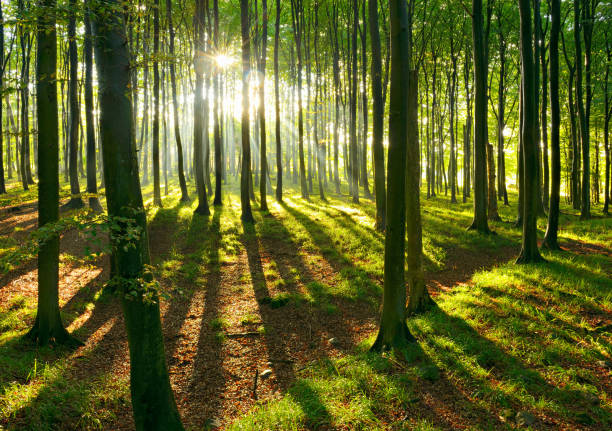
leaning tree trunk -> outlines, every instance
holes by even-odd
[[[85,108],[86,130],[86,153],[87,189],[89,205],[93,211],[99,213],[104,211],[97,195],[96,154],[96,146],[94,116],[93,89],[93,55],[91,26],[89,8],[89,2],[92,0],[86,0],[87,6],[84,16],[85,36],[83,44],[83,52],[85,64],[85,85],[84,94]]]
[[[76,0],[69,0],[69,7],[68,35],[69,43],[69,106],[70,110],[69,123],[69,171],[71,195],[70,201],[64,206],[67,208],[76,209],[84,207],[84,203],[81,197],[77,165],[79,128],[79,114],[80,110],[77,89],[78,91],[78,55],[76,37],[76,15],[77,9]]]
[[[384,131],[384,105],[382,91],[382,61],[378,11],[378,0],[368,0],[369,4],[369,25],[371,44],[371,87],[373,104],[372,127],[372,147],[374,166],[374,186],[376,202],[376,229],[380,231],[384,230],[386,205],[385,186],[384,157],[383,137]]]
[[[409,41],[409,30],[406,0],[390,0],[391,54],[391,80],[389,122],[387,209],[384,266],[383,301],[379,333],[371,350],[379,351],[388,348],[401,348],[413,339],[406,324],[406,313],[405,309],[406,297],[404,262],[406,218],[406,169],[408,137],[407,133],[408,105],[409,89],[406,78],[410,76]]]
[[[544,240],[542,246],[554,250],[560,250],[557,238],[558,234],[560,195],[561,165],[560,156],[560,137],[559,133],[560,125],[559,86],[559,39],[561,12],[560,11],[560,0],[552,0],[551,7],[551,13],[552,25],[550,39],[550,94],[551,116],[551,185],[548,220],[548,224]]]
[[[535,85],[535,71],[536,65],[534,61],[531,25],[530,4],[529,0],[519,0],[520,18],[521,55],[522,75],[522,108],[523,124],[521,130],[523,151],[522,158],[524,181],[522,249],[516,263],[532,263],[544,260],[540,254],[537,243],[537,224],[538,208],[541,203],[538,192],[539,188],[537,172],[538,164],[536,149],[538,138],[537,128],[538,114],[536,106],[537,89]]]
[[[487,108],[486,90],[487,78],[486,61],[483,32],[483,23],[482,0],[472,0],[472,29],[475,95],[474,96],[474,162],[475,166],[474,175],[474,218],[470,228],[482,233],[490,233],[487,221],[487,194],[486,171],[486,148],[487,138],[486,134]]]
[[[40,0],[39,6],[43,12],[39,16],[37,26],[38,41],[36,78],[37,82],[37,93],[39,183],[38,192],[38,214],[39,228],[48,228],[49,235],[40,242],[38,256],[38,304],[36,320],[33,327],[26,336],[40,345],[46,345],[52,342],[75,345],[79,342],[71,337],[63,326],[60,315],[58,292],[59,274],[59,234],[54,231],[54,226],[59,220],[59,147],[57,86],[55,77],[57,64],[56,7],[55,0]]]
[[[103,162],[109,216],[113,219],[130,219],[131,223],[120,222],[119,238],[112,238],[114,263],[116,272],[115,281],[120,295],[128,337],[130,356],[130,387],[135,427],[136,431],[171,431],[183,429],[171,386],[166,364],[161,323],[158,291],[142,280],[151,281],[151,274],[146,268],[150,261],[146,221],[140,186],[133,130],[132,104],[129,96],[130,70],[123,17],[117,0],[107,0],[93,3],[101,9],[93,10],[92,21],[94,34],[97,74],[99,82],[100,130],[104,163]],[[125,240],[130,223],[141,235],[129,243]]]

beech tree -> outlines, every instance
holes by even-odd
[[[125,232],[112,239],[115,274],[114,278],[124,314],[130,353],[130,387],[135,427],[137,431],[152,430],[179,431],[183,429],[170,384],[165,357],[159,305],[159,296],[147,266],[150,262],[146,219],[143,206],[133,130],[132,104],[129,95],[129,56],[121,3],[116,0],[104,0],[94,3],[92,17],[99,91],[101,140],[104,162],[104,171],[109,217],[132,221],[139,232],[138,238],[130,242]],[[129,229],[126,221],[119,221],[120,229]]]

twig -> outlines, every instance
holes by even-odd
[[[256,401],[257,399],[257,388],[259,372],[257,368],[256,370],[254,379],[253,390],[253,397]]]
[[[246,337],[257,336],[262,335],[258,332],[254,331],[250,332],[236,333],[228,333],[225,335],[229,338],[237,338]]]

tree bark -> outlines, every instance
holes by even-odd
[[[59,234],[53,231],[54,225],[59,221],[59,147],[58,124],[57,82],[55,77],[57,64],[56,7],[55,0],[40,0],[38,6],[41,10],[37,24],[37,67],[36,72],[37,96],[39,177],[38,198],[38,218],[39,228],[48,227],[49,235],[39,244],[38,259],[38,305],[36,319],[34,325],[26,337],[42,346],[52,343],[75,345],[81,344],[69,335],[62,323],[60,314],[58,293],[59,275]]]
[[[486,61],[483,32],[483,23],[482,0],[472,0],[472,29],[475,90],[474,103],[474,151],[475,157],[474,161],[475,167],[474,190],[474,218],[470,228],[482,233],[490,233],[487,221],[487,194],[486,171],[486,146],[487,142],[486,129],[487,114],[486,110],[487,106],[486,92],[487,78]]]
[[[368,0],[369,6],[369,25],[371,45],[371,85],[373,109],[372,122],[372,153],[374,164],[374,186],[376,202],[376,228],[379,232],[384,230],[385,222],[386,205],[385,184],[383,136],[384,132],[384,105],[382,93],[382,63],[381,46],[379,26],[378,5],[378,0]]]
[[[530,8],[530,0],[519,0],[520,20],[521,61],[522,69],[522,108],[523,124],[521,129],[522,137],[522,157],[524,180],[523,220],[522,247],[516,262],[521,264],[526,263],[533,263],[543,261],[537,245],[537,226],[538,206],[542,204],[538,192],[539,187],[537,174],[538,162],[536,148],[538,137],[537,129],[538,113],[536,106],[537,88],[535,84],[535,70],[538,66],[534,60]]]
[[[414,340],[406,324],[406,313],[405,309],[406,297],[404,262],[406,218],[406,183],[408,98],[409,90],[407,83],[410,68],[409,49],[409,31],[407,5],[406,0],[390,0],[391,54],[391,79],[389,122],[389,138],[387,208],[384,267],[383,301],[379,333],[371,350],[378,351],[391,348],[402,348],[408,343]]]

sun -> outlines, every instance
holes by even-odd
[[[225,54],[220,54],[215,57],[216,62],[219,67],[224,69],[229,67],[230,66],[234,63],[234,59],[231,57]]]

